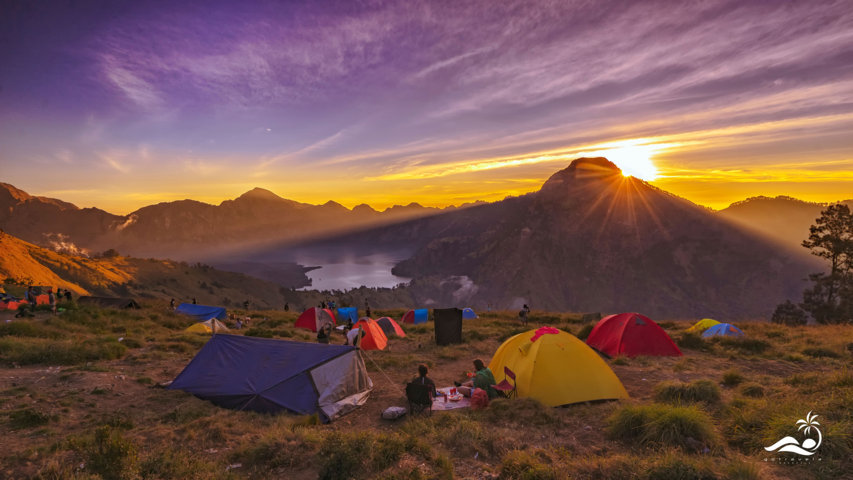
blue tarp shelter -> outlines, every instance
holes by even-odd
[[[345,324],[347,323],[347,320],[351,320],[353,324],[357,323],[359,318],[358,315],[358,311],[356,307],[338,307],[337,310],[337,317],[338,323]]]
[[[359,350],[353,346],[309,343],[233,335],[217,334],[208,341],[168,388],[182,390],[225,408],[271,413],[285,410],[299,414],[319,414],[324,421],[332,420],[352,410],[366,401],[372,386]]]
[[[723,336],[738,336],[736,337],[744,336],[744,333],[739,329],[733,325],[726,323],[719,323],[721,324],[714,325],[707,329],[702,335],[702,337]]]
[[[411,323],[415,324],[426,323],[428,319],[428,309],[413,309],[415,310],[410,310],[403,316],[401,321],[404,323]]]
[[[220,307],[210,306],[186,303],[182,303],[175,309],[175,313],[179,313],[193,317],[200,322],[215,318],[219,320],[223,320],[227,318],[226,308]]]
[[[462,312],[463,314],[463,319],[477,319],[478,315],[476,314],[472,308],[464,308]]]

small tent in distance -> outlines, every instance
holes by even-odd
[[[128,309],[141,309],[140,305],[132,298],[111,297],[82,296],[78,298],[78,304],[83,305],[94,305],[103,308]]]
[[[181,303],[175,310],[175,312],[192,317],[199,322],[215,318],[219,320],[223,320],[228,317],[225,307],[220,307],[185,303]]]
[[[401,319],[401,323],[405,323],[416,324],[426,323],[428,319],[428,309],[413,309],[405,313]]]
[[[324,421],[333,420],[364,404],[373,386],[358,350],[351,346],[318,344],[232,335],[214,335],[167,388],[185,391],[222,407],[239,410],[248,410],[266,413],[275,413],[284,410],[299,414],[319,414]]]
[[[549,406],[557,406],[587,401],[629,398],[627,392],[613,371],[599,355],[580,340],[568,333],[550,326],[521,333],[506,340],[496,351],[489,366],[499,380],[506,366],[515,373],[518,396],[534,398]]]
[[[463,319],[476,319],[479,317],[478,316],[472,308],[468,307],[469,308],[464,308],[462,311]]]
[[[358,345],[362,350],[383,350],[387,345],[388,340],[383,330],[375,320],[367,317],[362,317],[353,327],[353,329],[361,329],[360,339]]]
[[[407,336],[399,324],[390,317],[382,317],[376,320],[376,322],[382,329],[386,336],[387,337],[393,334],[401,338]]]
[[[745,335],[740,329],[733,325],[728,323],[719,323],[719,324],[712,326],[705,331],[701,336],[705,338],[716,336],[726,336],[741,337]]]
[[[210,334],[214,332],[218,333],[225,332],[229,330],[227,326],[215,318],[213,318],[203,322],[198,322],[185,329],[184,332]]]
[[[315,332],[319,331],[320,327],[327,323],[336,324],[335,316],[331,310],[313,307],[304,311],[297,319],[295,323],[295,327],[305,328]]]
[[[598,322],[590,333],[586,341],[588,345],[609,356],[625,355],[631,357],[643,355],[652,356],[679,356],[683,354],[664,330],[648,317],[637,313],[624,313],[605,317]]]
[[[711,318],[706,318],[699,321],[685,331],[690,332],[703,332],[709,328],[716,325],[721,323]]]

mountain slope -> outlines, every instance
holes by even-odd
[[[229,306],[238,306],[248,299],[254,308],[280,308],[283,303],[282,290],[278,285],[241,274],[219,270],[203,265],[189,265],[185,263],[125,257],[89,258],[53,252],[24,241],[8,234],[0,234],[0,281],[7,280],[12,283],[22,285],[30,284],[52,286],[71,290],[79,295],[128,296],[139,298],[157,298],[165,300],[172,298],[185,301],[195,298],[201,303]]]
[[[781,244],[794,249],[802,249],[801,243],[808,238],[809,229],[828,204],[807,202],[784,196],[778,196],[774,198],[759,196],[737,202],[718,212],[721,217],[728,219],[743,227],[753,230],[777,241]],[[847,200],[839,203],[844,203],[853,209],[853,200]]]
[[[537,193],[379,229],[328,242],[328,246],[345,245],[389,250],[406,246],[415,253],[395,267],[394,274],[413,278],[413,293],[421,299],[507,308],[530,302],[535,308],[577,311],[639,311],[662,318],[708,316],[727,319],[769,316],[777,302],[800,296],[806,274],[820,267],[809,255],[780,252],[775,245],[716,216],[713,212],[631,177],[623,177],[619,169],[604,158],[576,159],[569,167],[554,174]]]

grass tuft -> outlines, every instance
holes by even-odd
[[[688,384],[680,382],[663,382],[657,385],[655,389],[655,401],[676,404],[702,402],[709,404],[713,404],[720,401],[720,391],[718,386],[712,381],[703,379]]]
[[[609,418],[607,431],[611,438],[627,442],[633,442],[645,446],[673,446],[692,451],[701,451],[715,442],[713,423],[708,415],[700,409],[693,406],[675,406],[656,404],[649,405],[627,406],[620,408]]]

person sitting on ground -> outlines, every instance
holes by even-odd
[[[433,399],[436,395],[436,389],[434,381],[427,376],[428,372],[428,367],[424,364],[420,364],[418,367],[418,373],[419,375],[412,380],[412,383],[418,383],[416,384],[426,385],[430,387],[430,394]]]
[[[458,387],[458,391],[468,398],[474,390],[478,388],[486,391],[490,399],[497,397],[499,393],[491,386],[497,383],[493,374],[489,368],[485,366],[481,359],[475,359],[473,363],[475,371],[472,379],[464,383],[453,382]]]
[[[332,331],[332,326],[330,322],[326,322],[318,331],[317,335],[317,339],[318,343],[329,344]]]

